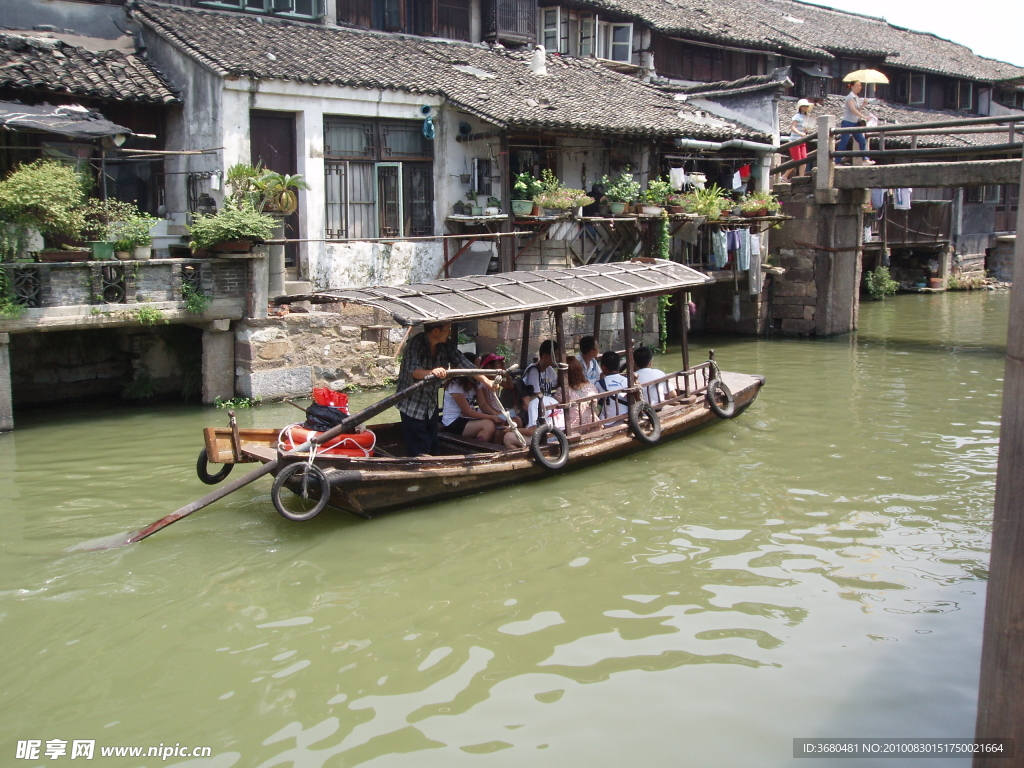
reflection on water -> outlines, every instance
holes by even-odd
[[[123,410],[69,408],[19,416],[19,431],[0,439],[0,624],[5,641],[0,749],[7,765],[19,739],[95,739],[98,745],[209,744],[215,757],[205,760],[108,759],[105,765],[272,766],[630,765],[788,766],[795,736],[970,736],[973,728],[1008,300],[1002,295],[903,296],[862,307],[860,333],[828,341],[713,339],[722,366],[768,376],[761,398],[741,417],[617,463],[367,522],[329,513],[299,525],[275,515],[264,480],[132,547],[100,553],[66,553],[75,542],[138,527],[207,492],[193,475],[202,426],[223,421],[223,411],[169,406]],[[245,425],[274,426],[295,418],[289,406],[268,406],[239,414]]]

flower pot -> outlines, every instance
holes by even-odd
[[[623,213],[626,206],[626,202],[610,202],[609,204],[610,210],[612,215],[619,215]]]
[[[543,216],[556,217],[566,214],[566,210],[562,209],[552,208],[543,208]]]
[[[500,215],[501,211],[500,207],[494,206],[489,206],[484,209],[484,215]]]
[[[479,216],[483,215],[483,210],[484,210],[482,206],[471,206],[471,216]]]
[[[540,216],[541,214],[541,207],[535,204],[533,205],[532,214],[534,216]]]
[[[132,252],[128,251],[115,251],[114,254],[117,259],[122,260],[128,260],[132,259]]]
[[[941,289],[945,287],[943,278],[939,278],[933,277],[934,278],[929,278],[928,287],[932,289]]]
[[[147,260],[151,258],[152,252],[152,246],[137,246],[133,252],[133,258],[137,260]]]
[[[453,215],[466,215],[465,207],[461,200],[453,204]]]
[[[533,208],[533,202],[530,200],[512,200],[511,203],[513,214],[518,215],[530,215]]]
[[[460,182],[466,184],[470,183],[471,178],[471,174],[465,173],[467,174],[460,174]]]
[[[672,205],[667,207],[670,214],[681,214],[685,213],[685,207],[677,205]]]
[[[662,206],[648,205],[642,205],[642,212],[644,215],[659,216],[662,214],[663,210]]]
[[[91,241],[87,243],[92,251],[92,260],[109,260],[113,259],[113,243],[104,241]]]
[[[84,262],[89,261],[92,255],[92,250],[70,250],[51,249],[38,251],[37,260],[40,262],[50,263],[71,262]]]
[[[217,252],[232,253],[245,253],[250,251],[253,244],[249,241],[222,241],[209,246],[208,251],[215,253]]]

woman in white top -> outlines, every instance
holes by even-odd
[[[813,107],[813,103],[806,99],[800,99],[797,103],[797,110],[792,119],[789,141],[795,141],[807,136],[810,128],[809,117],[810,111]],[[806,142],[797,146],[790,148],[791,159],[795,161],[804,160],[807,156],[808,151]],[[788,180],[795,170],[798,176],[805,176],[806,165],[800,165],[784,172],[783,178]]]
[[[864,85],[858,81],[849,83],[849,92],[846,97],[841,127],[846,128],[866,125],[869,116],[862,111],[864,100],[858,97]],[[866,139],[863,133],[846,133],[841,135],[837,151],[848,151],[851,141],[851,137],[856,140],[861,150],[866,150]],[[873,161],[864,156],[862,161],[867,165],[874,165]],[[845,163],[847,158],[839,159],[840,163]]]
[[[474,438],[489,442],[494,435],[496,426],[502,420],[498,416],[482,412],[476,408],[477,389],[487,385],[478,383],[472,377],[458,377],[446,384],[441,422],[441,429],[446,432],[469,438]]]

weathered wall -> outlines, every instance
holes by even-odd
[[[443,247],[440,241],[407,241],[394,243],[355,242],[344,244],[326,244],[319,257],[311,262],[309,279],[317,289],[340,288],[358,288],[374,285],[399,285],[436,279],[443,264]]]
[[[863,208],[867,190],[841,190],[836,204],[817,205],[812,185],[805,184],[776,184],[783,213],[794,217],[774,233],[772,244],[772,263],[786,270],[785,275],[774,277],[767,317],[775,330],[785,333],[826,336],[847,333],[857,328],[861,271],[859,247],[863,236]]]
[[[340,315],[327,312],[311,312],[264,319],[249,319],[235,325],[236,392],[244,396],[271,399],[289,396],[308,396],[313,386],[330,386],[338,390],[353,385],[364,387],[381,386],[390,382],[398,373],[394,358],[380,354],[378,342],[362,340],[359,326],[341,324],[344,320]]]
[[[986,264],[987,270],[990,276],[1002,282],[1012,282],[1013,276],[1014,252],[1016,240],[1016,235],[1004,235],[998,237],[996,245],[990,252]]]

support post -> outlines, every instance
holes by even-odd
[[[563,307],[555,310],[556,342],[556,347],[553,351],[553,356],[557,372],[557,383],[561,392],[561,402],[568,403],[568,394],[566,386],[566,376],[560,365],[564,358],[565,342],[564,324],[563,319],[565,308]]]
[[[0,333],[0,432],[8,432],[14,429],[13,410],[13,403],[11,387],[11,371],[9,353],[9,347],[10,337],[8,333]]]
[[[833,148],[830,132],[830,117],[822,115],[818,119],[818,126],[817,145],[818,149],[817,164],[815,171],[815,194],[816,202],[820,205],[836,203],[837,191],[834,186],[835,164],[832,155]]]
[[[600,339],[601,324],[602,308],[603,304],[599,303],[594,305],[593,310],[594,310],[593,325],[593,336],[599,349],[601,348]]]
[[[285,254],[286,248],[284,244],[269,244],[268,271],[268,293],[270,298],[285,295]],[[273,239],[283,239],[285,235],[284,219],[280,217],[274,217],[278,219],[278,224],[272,235]]]
[[[253,248],[253,258],[248,259],[249,267],[248,271],[249,279],[247,306],[247,317],[254,318],[265,318],[267,314],[269,296],[268,289],[268,256],[267,245]]]
[[[633,339],[632,316],[630,303],[630,299],[622,299],[622,310],[624,331],[625,351],[627,367],[627,383],[629,387],[635,386],[635,375],[633,355]]]
[[[975,738],[1013,738],[1016,752],[1012,761],[975,756],[973,768],[1010,763],[1022,765],[1021,751],[1024,746],[1024,290],[1011,290],[1003,398],[989,574],[983,638],[976,733]],[[1024,286],[1024,238],[1019,235],[1015,245],[1014,280],[1017,286]],[[1020,206],[1017,217],[1017,232],[1024,233],[1024,206]],[[1024,175],[1022,171],[1020,183],[1021,198],[1024,198]]]
[[[532,313],[524,312],[522,322],[522,329],[521,350],[519,363],[521,372],[525,370],[529,363],[530,320]]]
[[[230,328],[230,320],[222,319],[213,321],[203,330],[202,341],[202,402],[206,404],[214,403],[218,397],[224,400],[232,399],[235,393],[234,386],[234,335]]]
[[[689,314],[689,294],[684,291],[680,291],[676,295],[680,316],[680,332],[682,363],[683,370],[689,370],[688,338],[689,324],[690,319]]]

